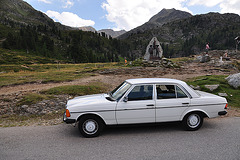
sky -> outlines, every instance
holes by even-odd
[[[28,3],[34,8],[46,14],[55,21],[63,24],[68,26],[75,27],[91,26],[98,30],[103,29],[124,30],[128,31],[141,25],[148,21],[150,18],[162,10],[163,8],[170,9],[174,8],[179,10],[186,11],[194,15],[201,14],[205,14],[210,12],[229,13],[234,13],[240,15],[240,0],[170,0],[104,0],[23,0]]]

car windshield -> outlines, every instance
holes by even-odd
[[[111,98],[115,100],[119,100],[126,92],[130,87],[132,85],[126,82],[124,82],[121,84],[116,88],[112,91],[110,93]]]

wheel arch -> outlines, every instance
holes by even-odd
[[[103,123],[105,126],[106,124],[106,123],[102,117],[98,114],[94,113],[86,113],[81,115],[77,118],[77,122],[78,121],[84,117],[90,117],[93,116],[91,117],[96,117],[100,119]]]
[[[182,115],[180,120],[182,121],[186,115],[190,114],[191,113],[199,113],[204,117],[202,118],[207,117],[209,118],[209,116],[204,110],[194,109],[195,110],[190,110],[186,112],[183,114]]]

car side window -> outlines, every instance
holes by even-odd
[[[156,85],[157,95],[157,99],[163,99],[176,98],[175,85]]]
[[[139,86],[135,86],[128,95],[128,101],[146,100],[152,100],[153,94],[153,85],[143,85]]]
[[[177,85],[176,88],[177,98],[187,98],[188,97]]]

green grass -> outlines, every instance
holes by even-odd
[[[100,84],[96,85],[97,84],[92,85],[88,85],[84,86],[78,85],[72,85],[56,87],[40,92],[44,94],[55,95],[72,95],[74,96],[79,95],[77,96],[86,95],[94,94],[103,93],[107,91],[107,87],[103,84],[98,83]]]
[[[39,82],[43,83],[54,82],[59,82],[70,81],[81,78],[95,75],[93,72],[100,70],[102,70],[112,68],[117,68],[116,63],[84,63],[82,64],[42,64],[20,65],[0,65],[0,86],[13,85],[28,83],[34,83]]]
[[[55,98],[51,95],[44,95],[35,93],[31,93],[29,94],[28,94],[24,96],[23,97],[17,104],[17,106],[28,105],[34,104],[40,101],[48,99],[52,99]]]
[[[49,71],[47,72],[22,72],[14,73],[0,74],[0,86],[13,85],[15,85],[27,83],[34,83],[39,82],[37,83],[59,82],[70,81],[76,79],[89,76],[91,74],[83,73],[77,73],[65,71]]]
[[[226,97],[230,106],[237,107],[239,107],[240,109],[240,88],[236,89],[229,85],[227,81],[227,80],[224,79],[228,76],[220,75],[214,75],[210,76],[204,76],[196,77],[192,79],[187,82],[189,85],[198,86],[196,85],[200,86],[201,90],[204,91],[218,95],[218,93],[227,93],[228,96]],[[216,90],[212,91],[211,91],[204,86],[207,85],[213,85],[215,84],[219,84],[219,86]]]

